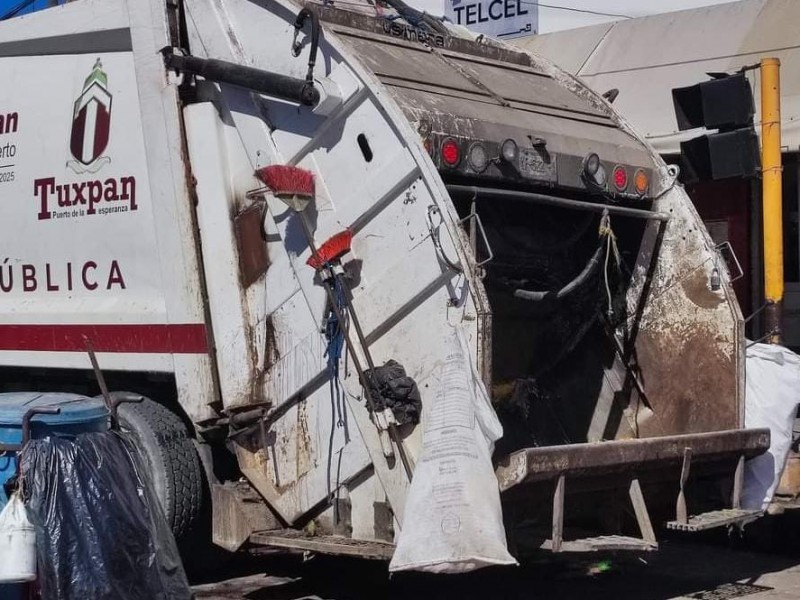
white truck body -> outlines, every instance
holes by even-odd
[[[302,80],[307,71],[308,43],[295,58],[289,51],[297,34],[293,23],[301,7],[286,0],[183,0],[180,12],[159,0],[81,0],[0,25],[0,299],[0,381],[11,389],[28,374],[39,373],[38,387],[82,381],[90,368],[85,339],[91,340],[102,368],[131,382],[160,374],[174,383],[175,399],[202,441],[226,433],[242,474],[284,524],[301,527],[311,519],[330,522],[332,494],[345,488],[352,508],[351,537],[376,541],[376,503],[390,505],[396,531],[401,530],[409,480],[401,467],[385,459],[356,374],[344,357],[341,382],[330,382],[321,323],[328,302],[322,285],[306,262],[311,254],[297,219],[278,199],[247,194],[261,186],[254,171],[269,164],[294,164],[314,172],[317,188],[312,227],[317,245],[348,227],[354,232],[352,254],[359,269],[351,296],[376,362],[394,359],[415,379],[426,402],[455,326],[466,333],[474,361],[492,390],[494,346],[507,330],[493,327],[493,308],[465,227],[447,185],[454,183],[419,131],[432,119],[434,133],[500,141],[517,131],[541,136],[560,161],[547,186],[574,198],[584,193],[578,175],[582,158],[591,152],[649,173],[648,210],[671,216],[659,238],[657,221],[648,221],[640,244],[630,248],[633,274],[624,302],[637,319],[639,362],[647,383],[647,398],[630,399],[616,428],[607,424],[628,369],[619,356],[603,367],[597,393],[579,442],[701,433],[742,427],[742,322],[723,267],[689,200],[659,158],[595,95],[553,67],[531,56],[496,45],[428,33],[398,23],[363,26],[371,7],[352,12],[320,7],[325,25],[314,74],[322,98],[315,108],[166,68],[161,49],[181,47],[200,59],[218,59]],[[526,479],[525,456],[517,454],[498,472],[503,490]],[[423,424],[403,437],[412,461],[420,459]],[[735,458],[763,447],[739,439],[725,451]],[[237,433],[232,420],[255,411],[258,416]],[[722,273],[720,290],[705,286],[715,267]],[[685,372],[685,382],[666,382],[677,368]],[[712,411],[697,401],[716,393]],[[654,246],[659,264],[647,275]],[[266,240],[257,238],[262,217]]]

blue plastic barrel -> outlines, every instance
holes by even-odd
[[[54,415],[39,414],[32,417],[30,432],[32,438],[43,438],[51,435],[64,436],[75,436],[81,433],[107,431],[110,426],[110,412],[102,400],[75,394],[63,393],[14,392],[0,394],[0,446],[5,445],[17,446],[23,442],[22,424],[24,415],[33,407],[57,407],[61,409],[60,414]],[[16,473],[17,461],[17,453],[13,451],[0,451],[0,511],[8,500],[3,485]],[[27,586],[23,584],[0,584],[0,600],[23,600],[27,595]]]
[[[22,421],[26,411],[36,407],[58,407],[62,411],[57,415],[34,415],[31,420],[31,437],[35,439],[51,435],[64,436],[74,436],[81,433],[107,431],[110,426],[110,412],[101,398],[92,398],[76,394],[61,393],[14,392],[0,394],[0,445],[18,445],[22,443]],[[7,498],[2,485],[16,473],[17,458],[15,452],[0,452],[0,510],[6,504]]]

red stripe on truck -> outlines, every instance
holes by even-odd
[[[13,324],[0,326],[0,351],[86,352],[85,338],[91,340],[95,352],[120,353],[158,353],[181,354],[204,354],[209,351],[205,324],[130,324],[116,325],[106,324],[100,325],[90,324],[44,325]]]

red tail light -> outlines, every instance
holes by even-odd
[[[618,191],[623,191],[627,188],[628,184],[628,176],[625,168],[619,165],[614,168],[613,173],[613,181],[614,185]]]
[[[457,166],[461,159],[461,151],[455,139],[451,138],[448,138],[443,141],[440,152],[442,160],[447,166],[452,167]]]

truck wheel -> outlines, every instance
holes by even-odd
[[[121,429],[127,433],[138,449],[148,470],[163,511],[177,541],[181,541],[195,526],[203,509],[204,489],[200,460],[184,424],[177,415],[165,407],[145,397],[141,403],[122,403],[117,411]]]

